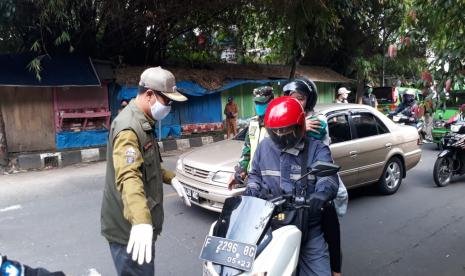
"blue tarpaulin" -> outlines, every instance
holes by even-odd
[[[286,80],[235,80],[228,83],[224,86],[215,90],[207,90],[195,82],[187,81],[181,81],[176,83],[179,90],[188,97],[188,101],[184,102],[174,102],[171,111],[166,118],[161,121],[162,126],[161,137],[163,139],[168,136],[179,137],[181,134],[181,125],[188,124],[211,123],[222,122],[222,117],[221,92],[246,83],[252,83],[265,84],[275,82],[284,81]],[[126,86],[122,86],[117,96],[119,109],[119,104],[123,99],[128,100],[134,98],[137,94],[137,86],[130,87]],[[160,137],[158,123],[155,127],[157,137]]]
[[[118,96],[119,103],[120,102],[123,100],[129,100],[137,96],[138,87],[124,86],[122,86]]]
[[[277,79],[273,80],[234,80],[229,82],[225,85],[220,88],[213,90],[208,90],[204,88],[198,84],[194,82],[186,81],[177,82],[176,84],[179,90],[183,93],[192,96],[203,96],[209,94],[218,93],[246,83],[268,84],[269,83],[286,81],[286,79]]]
[[[76,148],[89,147],[105,145],[107,144],[108,136],[108,130],[87,130],[89,131],[71,132],[60,132],[56,134],[56,146],[59,150],[63,149]]]
[[[182,124],[214,123],[221,122],[222,120],[222,116],[221,93],[214,93],[216,94],[207,95],[200,97],[188,96],[188,101],[179,104],[180,122]]]

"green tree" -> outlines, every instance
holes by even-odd
[[[463,12],[465,9],[465,2],[461,0],[440,0],[436,1],[420,0],[416,0],[412,12],[413,17],[410,23],[410,32],[416,36],[415,41],[423,41],[427,43],[428,47],[428,56],[430,59],[429,68],[433,75],[435,80],[439,81],[439,91],[442,91],[445,82],[448,78],[460,86],[463,83],[465,71],[465,46],[463,39],[465,32],[465,19]]]

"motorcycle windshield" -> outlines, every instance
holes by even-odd
[[[236,197],[233,197],[226,200],[221,213],[214,230],[214,236],[225,238],[249,244],[256,244],[264,231],[272,215],[275,205],[272,203],[265,200],[254,197],[244,196],[240,196]]]

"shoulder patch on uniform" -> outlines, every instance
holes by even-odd
[[[131,164],[135,162],[136,156],[136,152],[134,148],[132,147],[128,147],[126,150],[125,155],[127,164]]]
[[[132,147],[128,147],[126,150],[125,155],[128,156],[135,156],[136,154],[136,152],[134,148]]]

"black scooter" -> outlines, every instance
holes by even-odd
[[[446,186],[450,183],[453,176],[465,175],[465,168],[464,164],[465,156],[465,122],[456,122],[450,126],[450,133],[444,136],[442,144],[444,145],[442,150],[439,154],[434,166],[433,175],[436,186],[442,187]]]

